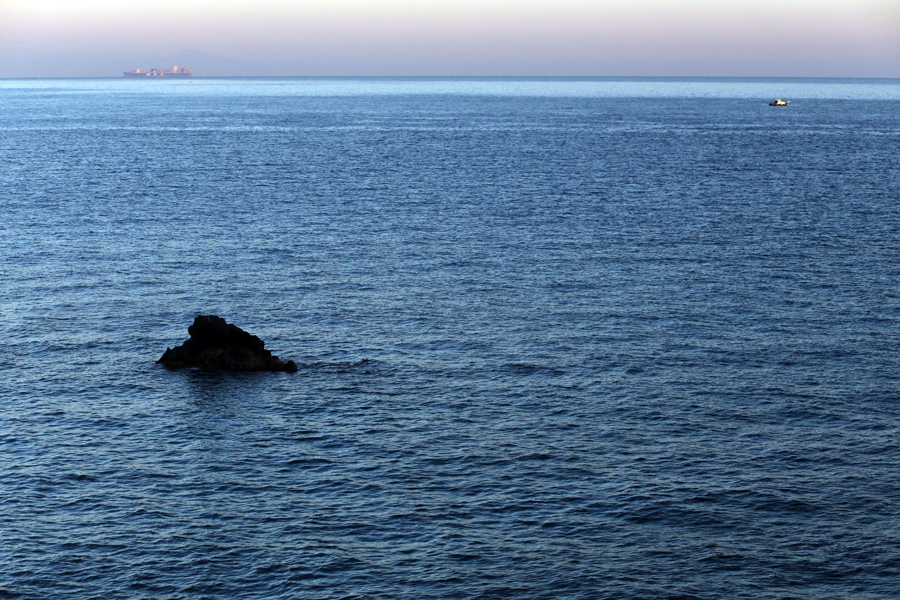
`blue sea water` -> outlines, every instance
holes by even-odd
[[[900,587],[900,80],[373,79],[200,79],[189,81],[0,80],[0,598],[721,599],[890,598]],[[299,363],[296,374],[169,371],[154,363],[168,346],[180,344],[197,314],[217,314],[264,339],[273,353]],[[787,108],[768,107],[775,96],[792,100]]]

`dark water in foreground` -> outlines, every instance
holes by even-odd
[[[884,599],[900,590],[900,160],[900,82],[778,81],[199,80],[195,83],[60,80],[0,83],[0,598],[519,598]],[[154,363],[166,348],[181,342],[195,314],[218,314],[265,339],[274,353],[300,363],[299,373],[238,375],[166,371]],[[766,106],[777,94],[793,100],[787,109]]]

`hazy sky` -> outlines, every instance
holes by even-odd
[[[59,71],[67,65],[133,60],[137,57],[173,57],[188,49],[241,61],[219,64],[220,69],[243,69],[247,74],[336,75],[683,75],[900,77],[900,0],[431,0],[153,0],[0,0],[0,76],[26,61]],[[124,65],[128,68],[164,65]],[[85,73],[44,73],[58,75]]]

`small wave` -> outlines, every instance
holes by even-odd
[[[298,370],[319,371],[330,373],[357,373],[361,372],[369,374],[374,372],[379,362],[372,359],[364,358],[357,361],[340,361],[334,362],[318,361],[307,363],[298,363]]]
[[[506,363],[500,368],[504,371],[522,375],[542,375],[556,377],[566,375],[565,371],[549,366],[527,363]]]
[[[286,464],[290,466],[305,465],[323,465],[333,463],[330,460],[321,458],[307,457],[302,458],[297,458],[288,460]]]

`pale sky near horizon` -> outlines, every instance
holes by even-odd
[[[900,0],[680,0],[435,0],[427,3],[410,0],[332,0],[328,1],[244,0],[0,0],[0,55],[33,54],[51,58],[94,55],[173,56],[189,48],[258,65],[274,64],[288,75],[680,75],[900,77]]]

